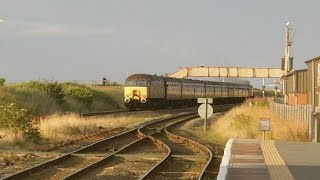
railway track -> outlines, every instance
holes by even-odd
[[[148,112],[160,111],[171,110],[178,110],[191,109],[196,107],[184,107],[182,108],[177,108],[169,109],[171,108],[163,109],[151,109],[135,110],[132,111],[128,110],[121,110],[105,111],[98,112],[82,113],[78,114],[82,117],[89,117],[98,116],[109,115],[125,113],[131,113]],[[226,105],[214,105],[217,106],[226,106],[226,107],[230,105],[230,106],[234,106],[234,104],[228,104]]]
[[[160,111],[171,110],[177,110],[190,109],[195,107],[184,107],[182,108],[177,108],[169,109],[171,108],[163,109],[149,109],[135,110],[129,111],[131,110],[122,110],[106,111],[97,112],[83,113],[78,114],[82,117],[89,117],[96,116],[109,115],[125,113],[131,113],[148,112]]]
[[[203,145],[195,141],[175,134],[171,132],[173,128],[180,124],[186,121],[180,121],[169,126],[165,128],[159,133],[155,135],[155,138],[160,140],[166,144],[167,144],[170,149],[170,153],[155,166],[151,168],[148,172],[143,175],[140,179],[203,179],[208,168],[210,163],[212,163],[213,155],[210,149]],[[225,111],[231,108],[234,105],[225,105],[215,109],[215,113]]]
[[[139,178],[139,177],[148,179],[152,173],[156,171],[162,164],[168,160],[176,149],[170,148],[167,144],[156,138],[158,134],[165,134],[178,142],[182,141],[192,145],[202,153],[202,160],[203,168],[200,167],[196,170],[201,173],[196,177],[201,177],[207,166],[210,162],[212,158],[212,153],[206,147],[186,138],[176,136],[165,129],[170,126],[198,117],[193,113],[184,113],[167,118],[154,121],[137,128],[106,138],[77,150],[54,159],[2,179],[86,179],[90,177],[103,178],[122,178],[127,176]],[[231,107],[229,106],[221,108],[215,109],[217,111],[222,111]],[[129,167],[139,167],[128,171],[124,171]],[[122,164],[115,169],[113,167],[118,164]]]
[[[99,112],[83,113],[78,114],[82,117],[86,117],[97,116],[106,115],[117,114],[131,112],[127,110],[116,110],[112,111],[105,111]]]
[[[106,138],[87,146],[77,150],[70,153],[65,154],[57,158],[38,165],[4,178],[2,179],[51,179],[61,179],[65,177],[67,179],[71,179],[74,177],[78,177],[85,172],[100,165],[109,160],[109,158],[126,150],[129,149],[136,144],[142,139],[138,132],[139,128],[135,128],[117,135]],[[189,116],[194,116],[194,113],[186,113],[177,115],[167,118],[158,120],[147,124],[142,127],[158,124],[162,125],[166,121],[172,121],[176,120],[180,118],[185,118]],[[157,140],[156,143],[160,143]]]

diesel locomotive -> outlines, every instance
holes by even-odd
[[[253,96],[252,86],[248,84],[241,84],[222,82],[216,82],[186,79],[179,79],[175,78],[144,74],[134,74],[126,78],[124,93],[124,102],[126,107],[131,110],[138,109],[148,109],[172,107],[184,107],[197,105],[197,98],[214,98],[214,104],[233,103],[242,102],[247,98]]]

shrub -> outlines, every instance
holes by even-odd
[[[25,109],[21,109],[16,106],[16,105],[12,103],[4,106],[0,106],[0,127],[4,129],[7,129],[11,131],[15,134],[17,135],[20,133],[22,133],[26,140],[30,141],[35,142],[40,139],[40,133],[37,128],[34,127],[32,123],[32,117],[30,113]]]
[[[65,95],[68,95],[88,105],[90,105],[92,103],[93,99],[93,93],[91,89],[85,86],[80,85],[72,83],[67,83],[63,85],[63,91]]]
[[[5,79],[4,78],[0,78],[0,86],[3,86],[5,82]]]
[[[32,81],[25,83],[26,86],[33,89],[37,89],[48,93],[48,94],[54,98],[57,103],[62,104],[65,102],[63,98],[64,98],[64,95],[61,84],[60,84],[56,82],[52,83],[48,82],[44,82],[44,83],[36,81]]]

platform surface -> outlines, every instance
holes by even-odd
[[[232,145],[230,162],[227,175],[227,179],[238,180],[253,180],[257,179],[262,180],[269,180],[270,178],[268,170],[264,160],[263,153],[260,144],[260,140],[244,139],[235,139]]]
[[[249,180],[253,179],[270,180],[268,179],[277,180],[320,180],[320,143],[289,141],[258,140],[254,139],[234,139],[231,148],[231,154],[228,166],[226,179],[237,180],[242,180],[244,179]]]
[[[283,141],[276,141],[275,146],[282,158],[286,163],[289,169],[296,180],[320,180],[320,143],[305,142]]]

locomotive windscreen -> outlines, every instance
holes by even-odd
[[[126,80],[126,86],[147,86],[147,81],[145,80]]]

